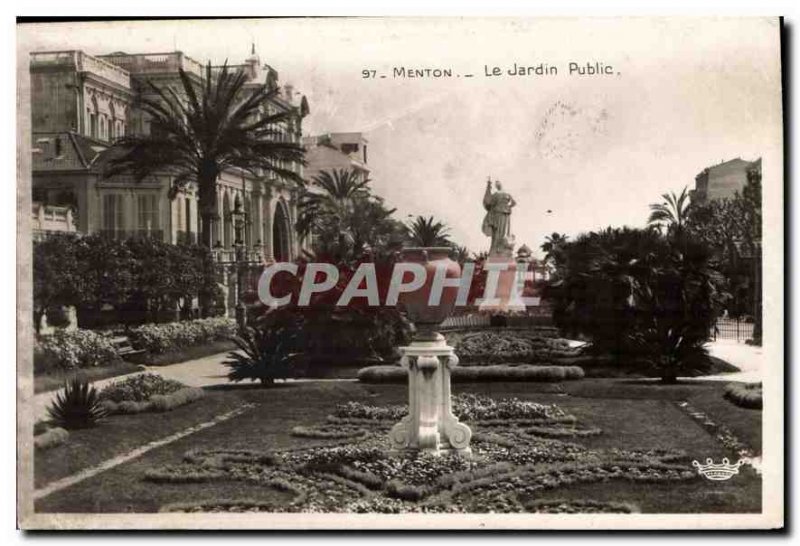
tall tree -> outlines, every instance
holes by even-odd
[[[565,235],[554,232],[550,235],[545,237],[545,243],[542,244],[540,248],[545,254],[544,263],[553,263],[554,266],[559,262],[559,258],[562,252],[564,246],[568,241],[569,237]]]
[[[686,187],[684,187],[680,194],[671,193],[662,195],[663,202],[650,205],[651,213],[648,219],[648,224],[659,228],[660,229],[665,228],[667,232],[678,233],[682,233],[689,214],[690,204],[689,195]]]
[[[305,236],[329,227],[332,220],[338,220],[343,234],[346,230],[345,219],[353,212],[357,199],[369,197],[371,193],[369,187],[370,180],[353,170],[340,169],[331,171],[322,171],[312,179],[310,185],[303,193],[299,201],[298,209],[298,219],[296,227],[301,236]]]
[[[129,172],[138,180],[159,173],[169,173],[172,177],[171,196],[193,181],[198,187],[202,244],[208,247],[212,244],[212,223],[217,213],[217,179],[225,169],[238,168],[260,177],[267,173],[273,173],[282,179],[302,184],[302,177],[283,166],[285,162],[303,162],[304,150],[300,145],[286,141],[279,127],[298,114],[290,110],[264,114],[264,106],[277,96],[279,88],[268,85],[247,86],[248,79],[243,70],[230,71],[226,64],[216,74],[208,63],[202,81],[193,80],[184,70],[179,71],[181,87],[160,86],[148,81],[147,85],[153,94],[140,99],[140,108],[150,118],[151,134],[127,135],[116,142],[106,172],[107,176]]]
[[[448,235],[449,229],[443,222],[436,221],[433,216],[429,217],[417,216],[408,228],[408,240],[411,245],[421,247],[443,247],[452,245]]]
[[[401,245],[405,227],[392,216],[395,210],[386,207],[382,199],[370,193],[369,180],[353,170],[322,171],[312,180],[299,201],[297,229],[302,236],[313,236],[313,250],[316,257],[331,260],[335,263],[350,263],[360,260],[368,254],[373,258],[387,257],[393,249]]]

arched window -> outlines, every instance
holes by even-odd
[[[230,200],[227,191],[223,197],[223,246],[226,248],[230,248],[233,242],[232,233],[232,224]]]
[[[98,138],[98,109],[97,102],[96,98],[92,97],[90,105],[87,109],[88,113],[89,137]]]
[[[109,124],[108,122],[109,139],[112,140],[117,137],[117,122],[115,108],[113,102],[110,102],[109,107],[110,113]]]
[[[284,203],[280,200],[276,206],[273,222],[273,229],[272,238],[273,256],[277,262],[291,260],[289,235],[290,225],[288,212]]]

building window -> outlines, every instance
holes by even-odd
[[[102,210],[103,231],[108,235],[114,238],[120,238],[124,231],[124,208],[123,195],[119,194],[103,194]]]
[[[98,134],[97,133],[97,117],[95,113],[89,110],[89,135],[94,138],[97,138]]]
[[[159,228],[159,199],[157,194],[143,194],[137,196],[137,212],[138,218],[137,227],[141,234],[147,236],[155,235]]]

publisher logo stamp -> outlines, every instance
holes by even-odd
[[[698,474],[712,481],[724,481],[728,480],[739,473],[739,467],[750,462],[748,458],[739,459],[735,464],[730,464],[728,458],[723,458],[721,463],[715,464],[711,458],[707,458],[705,466],[696,460],[692,460],[692,465],[697,468]]]

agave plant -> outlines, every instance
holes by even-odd
[[[54,402],[48,409],[49,414],[56,425],[66,429],[77,429],[94,427],[107,413],[101,404],[98,391],[84,378],[74,377],[66,383],[63,391],[59,392]]]
[[[239,335],[232,338],[238,349],[229,353],[228,358],[224,363],[229,369],[228,380],[235,382],[245,380],[260,381],[262,385],[273,384],[276,379],[284,379],[292,375],[292,367],[304,354],[295,351],[297,336],[296,330],[286,327],[274,327],[248,328]]]

